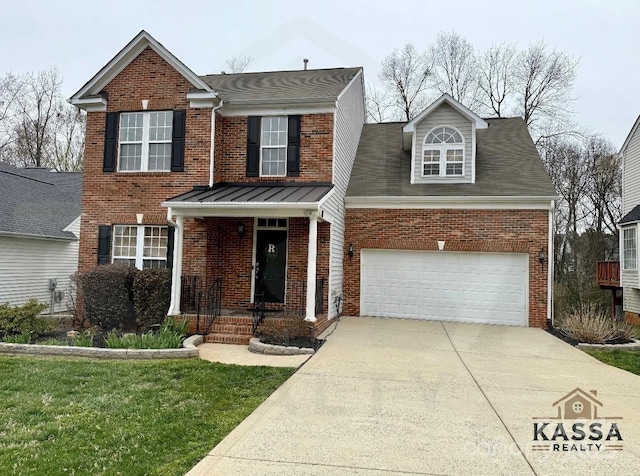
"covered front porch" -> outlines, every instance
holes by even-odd
[[[321,207],[323,200],[331,191],[331,184],[272,184],[220,184],[213,187],[200,187],[164,202],[168,219],[175,227],[170,315],[189,315],[200,332],[206,333],[225,330],[221,326],[226,322],[244,326],[250,321],[255,329],[255,317],[276,316],[283,313],[299,315],[312,324],[326,313],[329,265],[330,224]]]

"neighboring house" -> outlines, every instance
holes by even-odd
[[[51,303],[50,279],[56,280],[56,290],[67,294],[70,276],[78,270],[78,247],[80,232],[80,208],[82,189],[82,173],[61,173],[40,168],[17,168],[0,162],[0,304],[8,302],[12,305],[21,305],[32,298],[45,303]],[[61,299],[54,303],[54,310],[66,309],[66,298],[58,295]]]
[[[620,240],[620,283],[623,289],[623,308],[625,319],[640,325],[640,281],[638,261],[638,235],[640,220],[640,133],[639,129],[640,123],[639,116],[619,151],[622,163],[622,217],[618,224]]]
[[[346,244],[353,252],[353,258],[345,263],[345,313],[393,317],[406,317],[544,327],[551,314],[553,243],[551,225],[556,193],[522,119],[482,119],[446,94],[408,123],[368,124],[364,126],[346,199],[347,217]]]
[[[550,225],[555,191],[521,119],[483,120],[445,94],[409,124],[365,125],[363,75],[361,67],[198,76],[143,30],[70,100],[87,111],[80,270],[111,262],[147,267],[173,267],[171,314],[184,312],[182,285],[194,276],[209,283],[222,278],[222,308],[235,309],[237,318],[225,316],[212,329],[207,341],[244,342],[247,336],[228,327],[241,326],[258,300],[270,301],[272,310],[297,308],[320,332],[340,313],[444,319],[543,326],[550,315]],[[397,302],[399,287],[413,290],[402,295],[413,302]],[[410,293],[433,297],[421,301]],[[449,271],[433,280],[432,272]],[[438,240],[443,240],[444,251],[438,253]],[[372,279],[360,280],[360,270]]]

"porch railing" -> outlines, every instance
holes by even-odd
[[[612,287],[620,287],[620,261],[602,261],[597,263],[597,283],[599,286]]]
[[[182,286],[181,291],[181,313],[196,314],[196,334],[207,334],[216,318],[220,316],[221,312],[221,302],[223,282],[221,277],[214,279],[209,285],[198,276],[182,276],[181,281]]]

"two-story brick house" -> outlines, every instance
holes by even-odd
[[[363,69],[353,68],[197,76],[144,30],[71,98],[71,102],[87,111],[87,124],[79,269],[84,271],[101,263],[125,263],[139,267],[166,266],[173,268],[171,314],[181,313],[181,275],[198,275],[207,280],[223,278],[222,307],[249,309],[258,295],[277,306],[289,303],[305,289],[301,310],[319,332],[339,313],[544,326],[551,310],[552,243],[550,229],[555,192],[522,120],[484,120],[445,94],[411,122],[364,126]]]

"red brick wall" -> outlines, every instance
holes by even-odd
[[[301,121],[300,176],[295,178],[287,177],[272,177],[268,178],[254,177],[246,177],[247,117],[216,117],[216,133],[215,168],[214,177],[216,182],[245,182],[288,181],[307,182],[311,181],[332,182],[333,132],[333,114],[329,113],[322,114],[303,115]],[[218,134],[217,130],[223,130],[225,134]]]
[[[437,240],[446,240],[446,251],[507,252],[529,254],[529,325],[533,327],[545,327],[547,314],[547,264],[543,268],[538,260],[540,248],[548,249],[548,212],[541,210],[425,210],[347,209],[345,243],[353,243],[355,251],[352,261],[344,260],[344,315],[360,315],[360,252],[362,248],[428,250],[437,250]]]

